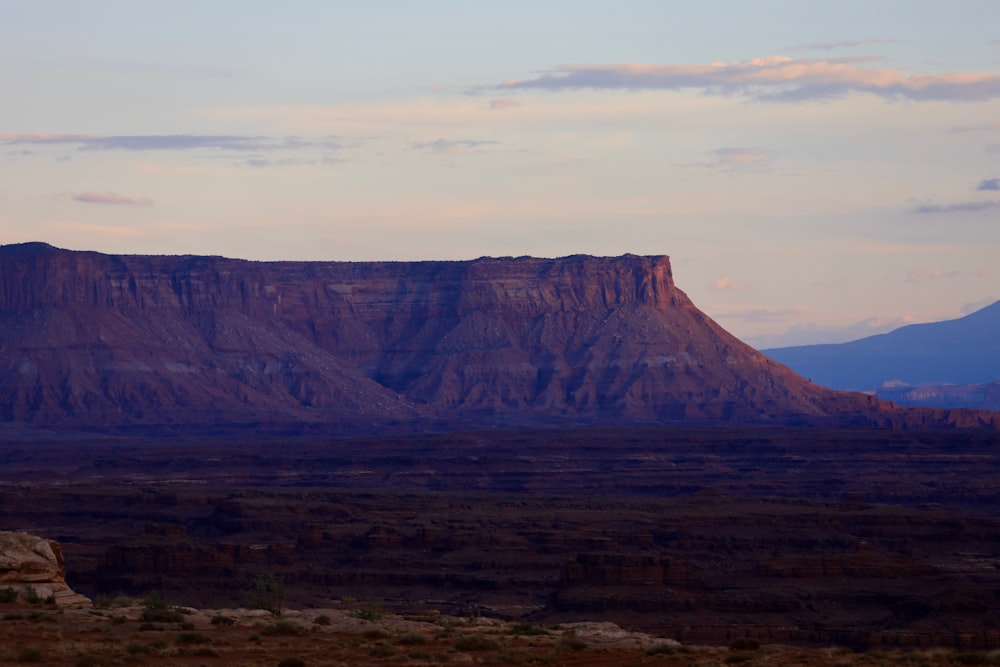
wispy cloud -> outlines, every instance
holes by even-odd
[[[96,193],[98,192],[86,192],[73,195],[73,200],[84,203],[93,204],[121,206],[150,206],[154,203],[147,197],[143,197],[139,198],[129,197],[112,192]]]
[[[768,167],[777,155],[774,151],[765,148],[753,147],[724,147],[709,152],[713,159],[708,161],[682,164],[677,166],[700,168],[732,170]]]
[[[982,201],[959,202],[950,204],[926,204],[914,206],[909,212],[920,214],[964,213],[971,212],[977,212],[1000,207],[1000,201],[996,200],[984,200]]]
[[[959,272],[955,271],[946,271],[940,268],[929,269],[923,268],[919,268],[909,271],[906,281],[912,283],[921,283],[945,279],[952,279],[958,277]]]
[[[173,135],[133,135],[99,136],[64,134],[0,134],[0,145],[75,145],[80,151],[165,151],[204,150],[250,152],[269,152],[273,151],[315,149],[335,150],[344,147],[336,137],[324,137],[312,139],[292,136],[286,137],[181,134]]]
[[[477,151],[484,146],[497,144],[499,142],[493,141],[469,140],[451,140],[440,138],[435,140],[427,142],[421,142],[412,144],[413,150],[426,150],[438,154],[446,154],[450,155],[467,153]]]
[[[985,179],[980,182],[976,189],[978,191],[1000,191],[1000,178],[993,178],[991,179]]]
[[[700,89],[708,93],[745,96],[764,101],[797,101],[834,98],[854,93],[872,94],[888,99],[978,101],[1000,98],[1000,74],[965,72],[938,74],[905,74],[897,69],[864,66],[872,57],[825,59],[810,59],[775,56],[733,63],[689,64],[578,64],[556,67],[534,78],[508,81],[487,88],[491,90],[533,90],[562,91],[583,89],[656,90]]]
[[[1000,122],[992,122],[973,125],[965,125],[953,127],[950,130],[951,133],[982,132],[994,132],[1000,130]]]
[[[893,39],[855,39],[853,40],[837,40],[810,42],[796,45],[788,48],[787,51],[818,50],[828,50],[845,49],[876,44],[893,43],[897,41]]]
[[[520,106],[520,103],[515,100],[507,98],[497,98],[489,101],[488,106],[492,110],[505,109]]]
[[[712,311],[711,316],[716,319],[733,319],[748,323],[781,322],[811,312],[810,308],[803,306],[793,308],[783,309],[775,309],[757,308],[751,307]]]
[[[724,276],[712,282],[712,289],[718,291],[741,291],[746,289],[746,285],[731,279],[727,276]]]

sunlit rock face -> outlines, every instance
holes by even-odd
[[[74,592],[67,584],[65,578],[65,566],[60,545],[56,542],[22,532],[10,531],[0,531],[0,588],[13,590],[21,601],[36,603],[45,603],[68,607],[91,606],[89,599]]]
[[[695,421],[773,423],[833,421],[869,424],[988,422],[990,418],[972,414],[903,412],[869,397],[829,391],[816,386],[737,340],[695,307],[674,284],[668,257],[485,258],[461,262],[256,262],[201,256],[122,256],[60,250],[42,243],[0,246],[0,420],[50,428],[112,429],[134,427],[173,429],[246,426],[258,429],[332,428],[349,429]]]

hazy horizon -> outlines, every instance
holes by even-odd
[[[209,254],[267,260],[401,260],[468,259],[482,256],[669,255],[678,286],[725,328],[757,348],[852,340],[912,323],[957,318],[1000,299],[1000,5],[989,2],[842,2],[830,7],[786,1],[697,3],[515,2],[483,7],[476,3],[196,2],[149,3],[13,0],[0,4],[0,20],[7,28],[0,67],[5,103],[0,110],[0,244],[40,240],[59,247],[110,253]]]

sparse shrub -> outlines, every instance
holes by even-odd
[[[759,642],[755,639],[748,637],[740,637],[735,639],[730,643],[729,648],[730,650],[739,651],[757,651],[760,647]]]
[[[675,647],[667,644],[663,644],[661,645],[649,648],[646,652],[646,656],[665,655],[671,655],[678,651]]]
[[[351,616],[363,620],[374,621],[381,620],[383,616],[383,608],[381,600],[372,600],[361,604],[351,611]]]
[[[320,615],[315,618],[313,622],[317,625],[325,626],[329,626],[332,622],[329,616],[325,615]]]
[[[74,667],[101,667],[106,664],[101,658],[93,655],[86,655],[77,660]]]
[[[397,639],[397,643],[403,645],[420,645],[425,644],[429,641],[425,634],[417,632],[409,632],[402,635]]]
[[[116,615],[111,618],[112,625],[120,625],[126,623],[126,617],[120,615]]]
[[[954,656],[953,660],[956,664],[967,665],[982,665],[991,663],[989,656],[984,652],[970,652],[968,653],[961,653]]]
[[[111,601],[107,595],[101,594],[94,597],[93,602],[93,607],[100,609],[105,609],[110,607]]]
[[[34,647],[22,649],[18,656],[17,661],[21,663],[40,663],[44,661],[44,656],[41,650]]]
[[[26,586],[23,591],[23,596],[26,602],[33,605],[37,604],[41,604],[43,600],[34,587],[30,586]]]
[[[146,622],[147,623],[142,623],[139,627],[139,631],[162,631],[163,627],[155,624]]]
[[[509,630],[511,634],[522,636],[537,636],[550,634],[545,629],[526,623],[516,623],[511,626]]]
[[[198,644],[211,643],[211,639],[203,633],[191,632],[183,632],[177,637],[176,642],[179,644]]]
[[[570,633],[564,635],[559,641],[556,646],[556,651],[580,651],[587,648],[587,644],[574,634]]]
[[[500,646],[496,641],[477,635],[466,635],[459,638],[454,645],[455,649],[461,651],[488,651],[499,650]]]
[[[374,640],[381,640],[388,639],[391,635],[383,629],[379,628],[364,631],[362,635],[365,639]]]
[[[723,662],[726,664],[736,664],[752,661],[755,655],[751,653],[732,653],[724,657]]]
[[[12,603],[16,602],[19,596],[18,592],[12,587],[7,587],[0,589],[0,603]]]
[[[194,656],[203,657],[219,657],[220,654],[214,649],[210,647],[206,646],[201,646],[196,649],[193,653]]]
[[[220,614],[215,614],[217,615],[213,615],[210,621],[212,625],[227,626],[233,626],[236,622],[234,618]]]
[[[147,622],[174,623],[178,623],[184,620],[183,612],[177,607],[168,603],[160,597],[157,593],[153,592],[143,602],[144,609],[140,619]]]
[[[304,628],[296,624],[286,621],[279,621],[264,628],[260,634],[270,636],[302,636],[307,632]]]
[[[370,657],[375,657],[384,658],[393,656],[397,653],[394,649],[387,645],[381,643],[377,643],[370,648],[369,653]]]
[[[286,658],[278,663],[276,667],[305,667],[306,663],[302,660],[298,658]]]
[[[283,580],[273,575],[258,575],[253,577],[243,591],[243,596],[248,607],[265,610],[276,616],[281,616],[286,593],[286,586]]]

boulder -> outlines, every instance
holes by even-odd
[[[45,601],[64,607],[92,606],[89,598],[76,594],[65,582],[65,565],[60,545],[56,542],[22,532],[0,531],[0,588],[10,589],[16,592],[18,599],[27,602]]]

